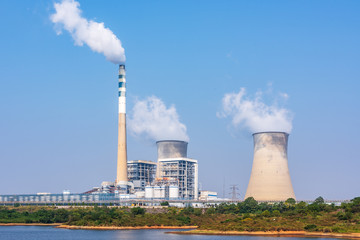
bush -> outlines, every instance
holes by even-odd
[[[251,218],[246,218],[241,221],[246,222],[250,222],[254,220]]]
[[[190,217],[187,217],[179,215],[179,216],[176,217],[177,220],[181,222],[182,225],[186,225],[190,223],[191,221]]]
[[[25,223],[33,223],[33,220],[29,219],[25,219]]]
[[[211,207],[206,210],[206,214],[215,214],[216,213],[216,209],[212,207]]]
[[[132,207],[131,212],[134,216],[139,215],[144,215],[146,211],[144,208],[136,207],[134,208],[133,209]]]
[[[270,217],[270,212],[267,210],[264,211],[260,214],[264,217]]]
[[[163,201],[165,202],[161,202],[160,205],[163,206],[169,206],[169,202],[167,201]]]
[[[190,214],[194,213],[194,208],[192,207],[187,207],[183,209],[182,212],[182,213],[186,215],[190,215]]]
[[[198,208],[194,209],[194,215],[199,216],[203,215],[202,214],[202,210],[203,209]]]
[[[280,211],[278,210],[274,210],[272,213],[272,215],[276,217],[280,216]]]
[[[317,226],[314,224],[309,224],[311,225],[307,225],[303,228],[307,231],[316,231],[317,230]]]
[[[332,228],[332,232],[341,233],[345,233],[346,232],[343,228],[336,226]]]
[[[338,212],[336,215],[339,220],[351,220],[352,218],[352,213],[350,212],[345,212],[347,213],[342,212]]]

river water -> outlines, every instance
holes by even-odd
[[[61,229],[45,226],[0,226],[0,240],[273,240],[277,239],[284,240],[304,240],[304,238],[272,237],[242,236],[236,236],[190,235],[164,234],[166,232],[175,230],[75,230]],[[316,240],[320,240],[322,238],[316,238]]]

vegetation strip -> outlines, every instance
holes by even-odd
[[[60,223],[46,223],[48,224],[42,223],[0,223],[0,226],[59,226],[63,224]]]
[[[355,198],[348,203],[344,203],[340,206],[325,203],[323,199],[320,197],[310,204],[303,202],[296,203],[295,199],[289,199],[285,202],[273,203],[259,203],[252,198],[235,204],[222,204],[205,208],[194,208],[190,207],[180,208],[164,206],[163,208],[120,207],[110,206],[79,206],[65,209],[54,206],[41,207],[37,206],[16,206],[10,207],[0,206],[0,223],[39,224],[46,224],[57,223],[74,226],[73,228],[112,229],[116,228],[121,229],[147,229],[169,227],[189,227],[198,226],[198,231],[233,232],[260,232],[264,233],[272,232],[278,234],[278,232],[306,232],[315,235],[328,236],[325,234],[343,234],[360,233],[360,197]]]
[[[202,230],[192,230],[190,231],[179,231],[167,232],[165,233],[171,234],[194,235],[237,235],[260,236],[265,236],[288,237],[315,237],[338,238],[344,238],[359,239],[360,237],[360,233],[344,233],[340,234],[332,233],[310,232],[302,231],[279,231],[281,232],[273,231],[267,231],[269,232],[263,231],[250,232],[244,231],[224,231]]]

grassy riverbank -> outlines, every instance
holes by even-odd
[[[279,237],[304,237],[335,238],[341,238],[356,239],[360,239],[360,233],[329,233],[317,232],[295,231],[257,231],[253,232],[243,231],[225,231],[205,230],[193,230],[189,231],[182,231],[166,232],[170,234],[191,235],[237,235],[256,236]]]
[[[0,207],[0,223],[41,223],[45,224],[58,223],[79,227],[110,227],[121,228],[128,227],[135,228],[144,227],[148,228],[155,227],[164,227],[198,226],[197,231],[234,232],[271,232],[300,231],[320,233],[360,233],[360,198],[353,199],[351,203],[347,203],[337,206],[325,204],[322,198],[318,198],[311,205],[304,202],[296,203],[292,198],[283,203],[268,204],[264,203],[257,203],[254,199],[250,198],[238,204],[224,204],[211,208],[204,209],[196,208],[174,208],[170,207],[158,208],[144,208],[94,207],[76,207],[67,209],[52,207],[21,206],[17,207]]]

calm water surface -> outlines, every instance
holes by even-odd
[[[0,240],[140,240],[144,239],[145,240],[278,240],[276,239],[285,240],[304,240],[304,238],[290,238],[284,237],[280,238],[274,237],[264,237],[242,236],[217,236],[195,235],[187,235],[165,234],[165,232],[172,230],[76,230],[60,229],[44,226],[0,226]],[[324,238],[314,238],[320,240]]]

